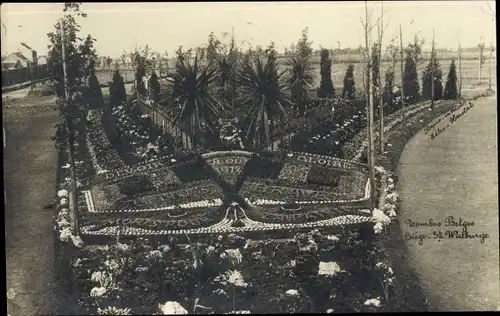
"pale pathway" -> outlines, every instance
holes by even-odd
[[[398,171],[399,182],[398,187],[401,197],[400,223],[403,233],[417,233],[430,235],[440,228],[410,228],[404,221],[410,219],[421,222],[427,222],[431,219],[443,222],[440,231],[453,230],[458,228],[444,227],[445,217],[450,216],[474,222],[474,227],[468,227],[469,234],[486,233],[490,235],[482,245],[479,239],[436,239],[424,240],[422,246],[415,240],[406,241],[415,269],[421,280],[422,287],[427,296],[431,309],[441,311],[454,310],[500,310],[499,271],[498,200],[498,172],[496,118],[496,101],[495,97],[475,101],[475,106],[447,129],[433,140],[422,130],[409,141],[401,156]]]

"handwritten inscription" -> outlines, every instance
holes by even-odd
[[[468,221],[460,217],[458,219],[452,216],[447,216],[443,222],[432,219],[424,222],[420,222],[409,219],[404,221],[404,226],[411,228],[417,228],[421,229],[430,227],[431,231],[423,232],[406,232],[404,236],[404,241],[418,241],[419,246],[423,244],[425,240],[435,240],[439,241],[453,239],[461,240],[466,239],[478,239],[482,245],[486,239],[490,237],[488,233],[481,232],[479,233],[470,232],[469,229],[476,226],[473,221]]]
[[[454,108],[447,112],[432,123],[424,127],[424,133],[427,134],[431,131],[431,139],[435,139],[439,135],[442,133],[453,124],[461,117],[471,109],[475,105],[469,101],[469,105],[465,106],[465,102],[461,102],[460,105]],[[438,127],[436,126],[443,121],[444,126]]]

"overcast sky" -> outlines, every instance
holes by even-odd
[[[137,45],[148,45],[156,51],[172,53],[180,45],[186,48],[195,47],[207,40],[208,35],[212,30],[218,37],[224,32],[231,33],[231,27],[235,26],[235,39],[239,42],[244,40],[252,42],[253,46],[259,45],[266,46],[273,40],[279,51],[299,39],[302,29],[307,26],[314,48],[321,46],[329,48],[344,47],[357,47],[364,42],[360,18],[364,16],[364,2],[265,2],[178,3],[83,3],[82,9],[89,17],[80,19],[82,27],[82,37],[89,33],[98,40],[95,45],[99,55],[118,57],[125,50],[129,51]],[[383,19],[389,23],[384,36],[385,43],[397,36],[400,22],[402,24],[404,45],[417,33],[431,43],[433,27],[438,47],[455,48],[460,39],[463,47],[477,46],[482,35],[486,43],[495,42],[495,25],[490,16],[481,10],[489,10],[485,1],[384,1],[385,14]],[[62,3],[9,3],[1,5],[1,18],[7,32],[2,26],[2,54],[15,51],[23,40],[41,55],[46,53],[48,42],[47,33],[54,30],[54,24],[62,14]],[[368,1],[368,8],[373,11],[372,20],[375,21],[380,14],[380,1]],[[495,9],[494,1],[489,1],[491,8]],[[375,40],[376,27],[373,34]]]

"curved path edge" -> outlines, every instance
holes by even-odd
[[[408,250],[408,260],[420,282],[424,294],[428,301],[429,309],[438,311],[491,310],[500,311],[499,269],[498,200],[498,172],[496,120],[496,96],[473,101],[474,106],[452,124],[447,124],[448,118],[437,126],[446,129],[433,139],[423,130],[418,131],[405,145],[397,164],[398,189],[401,199],[399,207],[399,228],[403,236],[414,234],[432,236],[435,231],[442,232],[444,238],[423,240],[421,246],[418,239],[405,241],[405,246]],[[459,230],[463,232],[463,227],[445,227],[445,220],[451,216],[458,222],[459,218],[474,223],[474,227],[468,226],[468,234],[489,234],[482,244],[480,238],[446,238],[447,231]],[[406,220],[421,222],[442,222],[442,227],[408,227]]]

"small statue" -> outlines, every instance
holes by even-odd
[[[244,147],[240,136],[241,130],[234,125],[238,123],[238,118],[230,120],[225,120],[219,119],[219,124],[221,124],[220,131],[220,138],[223,143],[227,146],[232,147],[238,147],[244,150]]]

